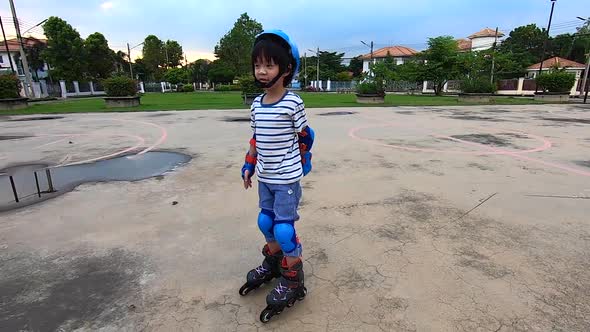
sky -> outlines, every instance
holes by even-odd
[[[51,16],[57,16],[65,20],[77,30],[83,38],[94,32],[102,32],[114,50],[125,50],[128,42],[132,47],[142,42],[147,35],[153,34],[164,40],[170,39],[178,41],[183,47],[190,62],[200,58],[214,59],[213,49],[221,37],[230,30],[240,14],[246,12],[268,29],[277,28],[286,31],[299,47],[301,55],[311,49],[342,52],[351,57],[369,52],[369,48],[360,42],[374,41],[376,49],[386,46],[401,45],[420,50],[425,48],[428,38],[443,35],[464,38],[486,27],[492,28],[499,27],[506,35],[515,27],[532,23],[546,28],[551,7],[551,0],[502,0],[486,1],[464,0],[365,0],[361,1],[307,0],[274,1],[270,0],[164,0],[43,0],[16,0],[15,4],[22,32]],[[556,0],[551,34],[571,32],[582,22],[577,16],[590,17],[590,7],[587,0]],[[8,1],[0,1],[0,11],[9,39],[14,33]],[[133,59],[141,55],[141,46],[131,51]],[[38,37],[43,30],[38,27],[29,31]]]

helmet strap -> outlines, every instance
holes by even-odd
[[[260,88],[265,89],[271,88],[283,75],[286,71],[284,69],[280,69],[280,70],[276,77],[274,77],[271,81],[267,83],[263,83],[258,80],[255,75],[255,72],[254,75],[255,81],[255,85]]]

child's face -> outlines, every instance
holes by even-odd
[[[255,76],[257,80],[265,84],[271,81],[279,74],[280,70],[279,65],[275,63],[271,58],[269,63],[263,56],[255,61],[254,68]],[[283,86],[284,77],[288,75],[288,73],[285,73],[277,80],[273,87],[278,85]]]

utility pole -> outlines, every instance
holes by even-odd
[[[372,40],[369,46],[365,41],[361,41],[361,43],[368,47],[370,47],[370,64],[373,64],[374,62],[373,49],[374,43]],[[369,64],[369,73],[371,72],[371,68]]]
[[[166,69],[168,69],[169,63],[169,58],[168,53],[167,44],[164,44],[165,53],[166,57]]]
[[[304,87],[307,87],[307,72],[306,55],[306,51],[304,54]]]
[[[25,89],[24,89],[26,97],[30,97],[34,95],[32,88],[32,79],[31,74],[29,70],[28,62],[23,47],[22,37],[20,33],[20,28],[13,0],[9,0],[10,5],[13,17],[15,29],[17,35],[17,39],[19,42],[19,49],[24,72],[25,76]]]
[[[494,78],[495,60],[495,52],[497,44],[498,34],[498,27],[496,27],[495,34],[495,39],[492,50],[492,57],[491,76],[490,83],[493,84],[494,82]]]
[[[547,45],[547,43],[549,36],[552,19],[555,3],[558,0],[551,0],[552,6],[551,4],[551,9],[550,16],[548,24],[546,37],[543,44],[543,49],[541,57],[540,66],[538,74],[538,76],[542,74],[542,71],[545,54]],[[538,85],[536,85],[535,93],[538,92]]]
[[[320,80],[319,81],[320,71],[320,67],[319,52],[319,48],[318,46],[316,54],[317,58],[317,84],[319,84]],[[319,90],[321,90],[321,86],[319,86]]]
[[[127,43],[128,53],[129,64],[130,70],[130,76],[132,80],[134,78],[133,75],[132,61],[131,58],[130,47],[129,43]]]
[[[15,71],[12,60],[12,57],[9,50],[8,43],[6,37],[4,28],[3,23],[1,17],[0,18],[0,28],[1,28],[4,40],[4,43],[8,57],[11,69],[14,74],[15,72]]]
[[[588,90],[590,90],[587,83],[590,67],[590,49],[589,52],[587,55],[587,61],[585,69],[585,72],[582,83],[582,89],[581,93],[584,93],[585,91],[584,103],[586,103],[587,98],[588,94]]]
[[[587,85],[587,81],[589,73],[590,67],[590,43],[589,46],[587,55],[587,61],[585,69],[584,77],[583,77],[581,94],[584,94],[584,103],[586,103],[589,88]],[[585,21],[589,19],[590,19],[590,18],[576,17],[579,19]]]

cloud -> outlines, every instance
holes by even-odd
[[[107,11],[105,10],[109,10],[113,8],[113,2],[111,1],[108,1],[104,2],[100,5],[101,9]]]

